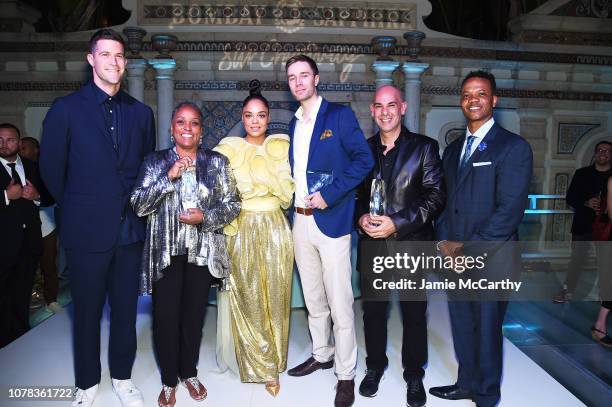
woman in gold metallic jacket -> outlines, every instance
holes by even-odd
[[[235,181],[227,159],[219,153],[199,148],[202,131],[202,112],[193,104],[185,102],[178,105],[172,116],[171,133],[175,144],[173,148],[151,153],[144,161],[130,201],[137,215],[148,216],[143,261],[142,291],[153,294],[153,325],[154,345],[158,358],[163,386],[158,399],[159,407],[171,407],[176,403],[175,393],[179,378],[193,399],[200,401],[206,397],[207,391],[197,377],[197,364],[204,318],[211,278],[207,264],[212,266],[210,257],[221,256],[222,263],[228,263],[222,235],[213,233],[234,219],[240,211],[241,205]]]

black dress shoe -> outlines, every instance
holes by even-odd
[[[464,390],[460,388],[455,384],[455,385],[435,387],[429,388],[429,393],[437,397],[450,400],[472,399],[472,394],[470,391]]]
[[[312,373],[320,369],[328,369],[333,367],[333,359],[327,362],[319,362],[313,357],[309,357],[306,361],[299,365],[287,371],[287,374],[291,376],[304,376]]]
[[[425,405],[426,401],[426,393],[422,382],[422,378],[418,376],[409,376],[406,382],[407,384],[407,390],[406,399],[408,407],[421,407]]]
[[[351,407],[353,404],[355,399],[354,390],[354,380],[338,380],[336,388],[336,394],[334,402],[334,407]]]
[[[379,384],[384,373],[384,370],[367,369],[366,374],[359,387],[359,394],[365,397],[372,397],[376,396],[379,388]]]

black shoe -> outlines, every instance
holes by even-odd
[[[592,326],[591,329],[591,334],[593,339],[597,342],[604,346],[608,347],[612,347],[612,339],[608,334],[607,332],[598,329],[594,326]],[[602,337],[598,336],[600,335],[604,335]]]
[[[455,384],[453,385],[447,386],[433,387],[429,389],[429,393],[437,397],[450,400],[472,399],[472,395],[469,391],[461,389]]]
[[[351,407],[353,404],[355,399],[354,392],[354,380],[338,380],[336,388],[336,394],[334,402],[334,407]]]
[[[612,347],[612,337],[611,337],[608,335],[605,336],[599,340],[599,343],[604,346],[610,348]]]
[[[315,371],[321,369],[328,369],[333,367],[333,359],[327,362],[319,362],[313,357],[309,357],[306,361],[299,365],[287,371],[287,374],[291,376],[304,376],[314,372]]]
[[[409,376],[406,382],[407,386],[406,400],[409,407],[421,407],[425,405],[426,401],[426,393],[422,382],[422,378],[418,376]]]
[[[377,394],[380,382],[384,374],[384,370],[366,369],[366,374],[359,387],[359,394],[365,397],[373,397]]]

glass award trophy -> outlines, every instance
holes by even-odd
[[[371,189],[370,199],[370,203],[369,207],[371,216],[380,216],[385,214],[386,202],[385,183],[383,179],[377,177],[372,180]]]
[[[180,198],[180,209],[182,213],[188,213],[188,209],[198,207],[198,186],[196,176],[195,166],[189,166],[185,171],[181,177]]]
[[[306,173],[308,192],[310,194],[314,193],[320,190],[324,187],[330,185],[333,181],[333,173],[329,172],[313,170],[307,170]]]

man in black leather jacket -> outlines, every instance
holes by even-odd
[[[381,131],[367,141],[376,160],[375,167],[359,188],[357,209],[358,225],[363,232],[360,244],[360,258],[368,244],[390,240],[401,241],[429,241],[433,239],[433,220],[442,210],[445,203],[443,176],[438,144],[434,139],[408,131],[401,123],[407,107],[399,89],[387,84],[379,88],[370,107],[372,116]],[[426,299],[423,291],[422,301],[400,301],[403,323],[402,362],[407,388],[407,404],[412,407],[425,405],[426,397],[422,382],[424,371],[423,367],[427,362],[427,346]],[[374,302],[365,297],[363,303],[367,374],[359,387],[361,396],[372,397],[376,395],[379,382],[388,364],[386,354],[387,332],[388,298],[378,298]],[[373,178],[384,179],[386,198],[386,208],[384,215],[372,216],[369,212],[370,191]],[[421,253],[407,253],[415,256]]]

